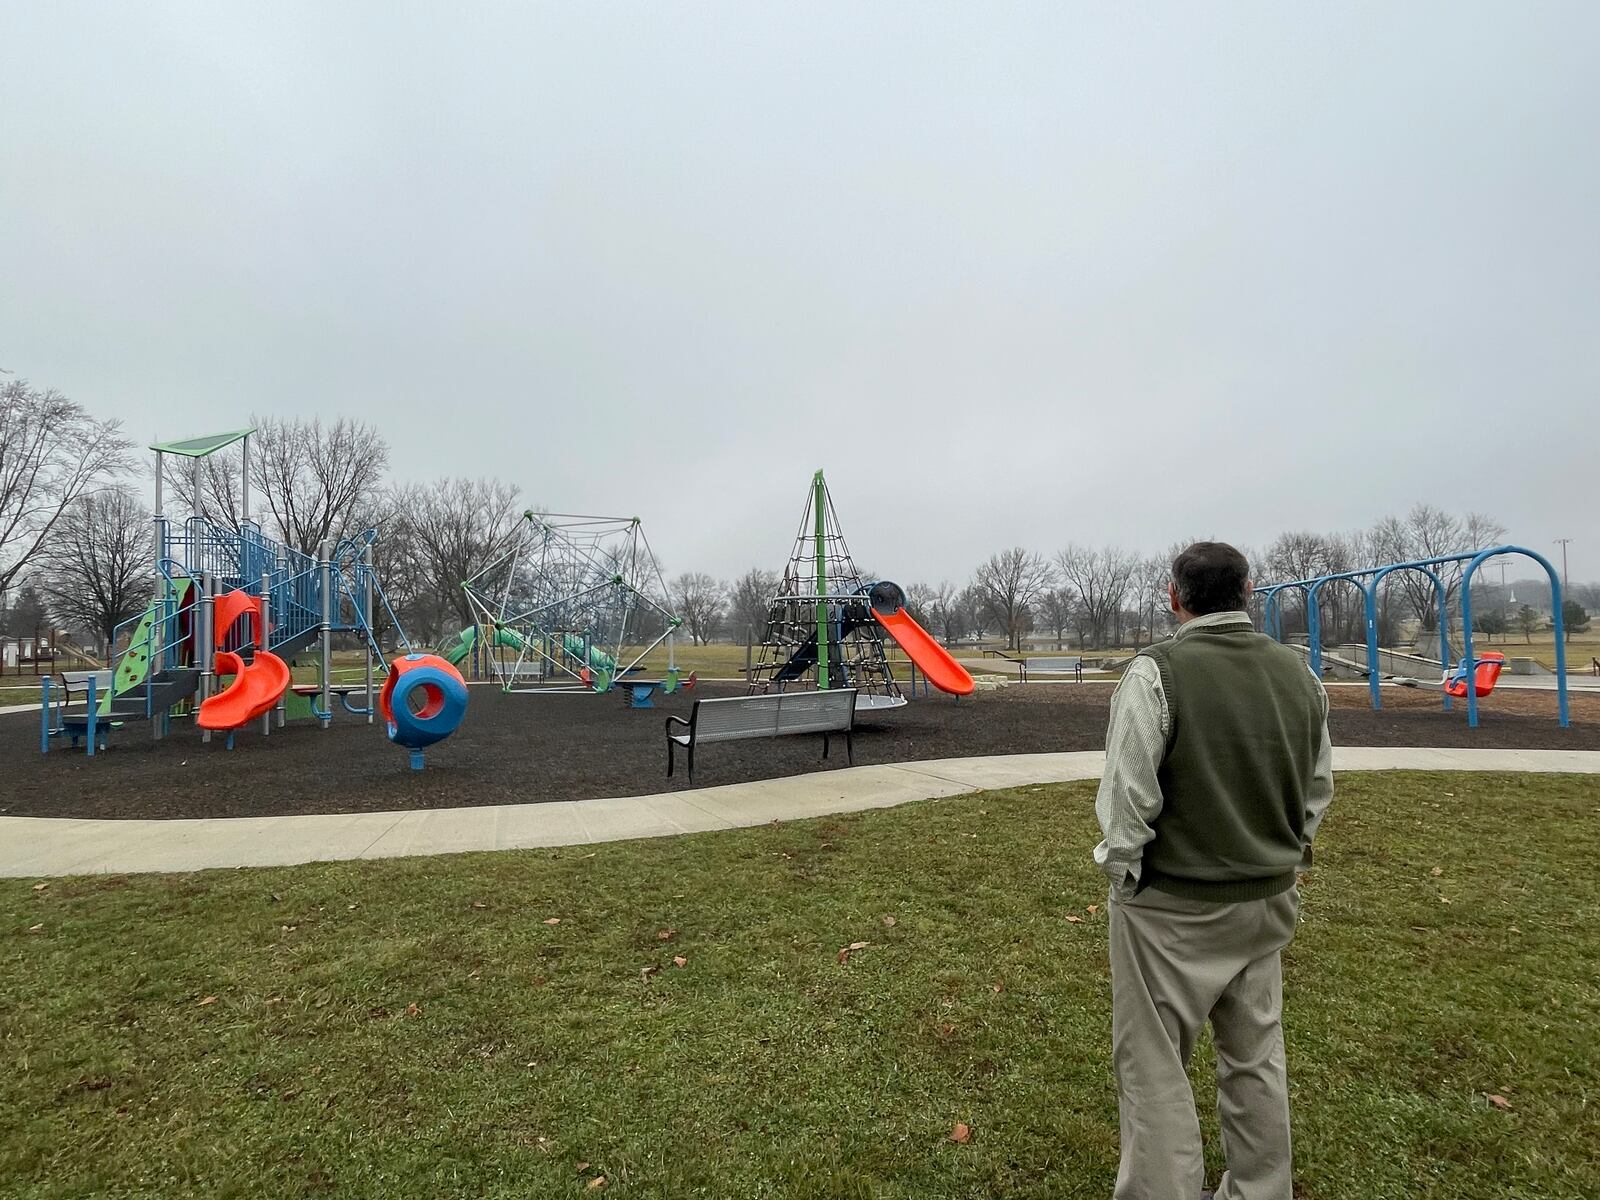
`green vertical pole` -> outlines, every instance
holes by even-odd
[[[828,621],[826,569],[825,565],[826,491],[823,472],[820,468],[814,475],[812,504],[814,511],[815,579],[818,599],[816,607],[817,642],[817,688],[826,691],[829,687]]]

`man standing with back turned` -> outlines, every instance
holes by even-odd
[[[1297,870],[1309,865],[1312,839],[1333,794],[1326,693],[1297,653],[1255,632],[1245,608],[1250,586],[1245,556],[1226,543],[1199,542],[1185,549],[1173,563],[1168,597],[1181,626],[1173,639],[1150,646],[1131,662],[1112,699],[1105,772],[1096,802],[1104,837],[1094,856],[1111,881],[1109,918],[1114,1054],[1119,1096],[1121,1157],[1114,1200],[1196,1200],[1206,1193],[1200,1129],[1186,1070],[1198,1033],[1211,1020],[1217,1056],[1218,1109],[1226,1167],[1215,1200],[1292,1200],[1289,1106],[1282,1025],[1281,951],[1293,937],[1298,911]]]

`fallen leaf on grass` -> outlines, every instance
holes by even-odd
[[[848,948],[851,951],[855,951],[867,948],[871,945],[866,941],[857,941],[850,944]]]
[[[218,1000],[218,996],[214,995],[209,995],[199,1000],[197,1006],[207,1006],[216,1003]]]
[[[1075,924],[1082,923],[1082,918],[1074,914],[1070,914],[1065,917],[1067,922]]]
[[[421,1015],[422,1010],[416,1002],[409,1003],[403,1013],[404,1016],[412,1017]]]
[[[471,902],[471,908],[477,910],[482,910],[487,909],[488,906],[486,902],[476,900]]]
[[[1491,1105],[1502,1111],[1512,1111],[1512,1104],[1505,1096],[1498,1094],[1486,1094],[1486,1098]]]
[[[967,1123],[957,1122],[948,1136],[948,1140],[957,1144],[968,1144],[972,1137],[972,1129]]]
[[[40,933],[44,928],[44,923],[38,923],[28,928],[27,933]]]
[[[991,985],[991,992],[997,995],[1003,993],[1003,985],[999,983],[995,983]]]
[[[1436,877],[1442,876],[1443,872],[1443,867],[1436,866],[1431,869],[1430,874],[1431,876]]]
[[[685,956],[680,955],[674,957],[672,961],[676,967],[681,968],[685,967],[688,961]]]
[[[592,1191],[606,1187],[607,1181],[606,1176],[602,1175],[594,1178],[588,1183],[586,1190]]]
[[[655,965],[648,965],[640,969],[640,975],[642,980],[647,982],[654,975],[660,972],[661,968]]]
[[[1093,915],[1098,913],[1100,909],[1100,905],[1092,904],[1087,906],[1086,910],[1089,914]]]
[[[884,915],[882,918],[882,923],[887,927],[893,927],[897,925],[897,918],[892,915]]]
[[[1449,905],[1454,902],[1448,897],[1441,895],[1438,900],[1443,904]]]
[[[548,926],[554,926],[560,924],[562,919],[558,917],[552,917],[544,920],[544,924]]]
[[[49,886],[49,882],[41,882],[32,886],[32,890],[35,892],[41,892],[47,890]]]
[[[671,940],[676,935],[677,929],[669,927],[658,931],[657,935],[658,940],[664,942]]]
[[[589,1161],[579,1161],[576,1165],[576,1171],[581,1173],[587,1170],[590,1165]]]

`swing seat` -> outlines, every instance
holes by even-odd
[[[1504,666],[1505,661],[1503,653],[1491,651],[1483,654],[1477,661],[1475,672],[1474,687],[1475,695],[1481,699],[1492,692]],[[1467,689],[1465,664],[1446,677],[1443,687],[1450,696],[1461,698],[1466,696]]]

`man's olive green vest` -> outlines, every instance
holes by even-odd
[[[1159,667],[1170,723],[1166,753],[1158,774],[1164,805],[1152,825],[1156,836],[1144,849],[1140,885],[1196,899],[1233,902],[1272,896],[1293,886],[1303,851],[1306,794],[1322,744],[1324,692],[1297,653],[1257,633],[1244,619],[1196,628],[1141,651]]]

